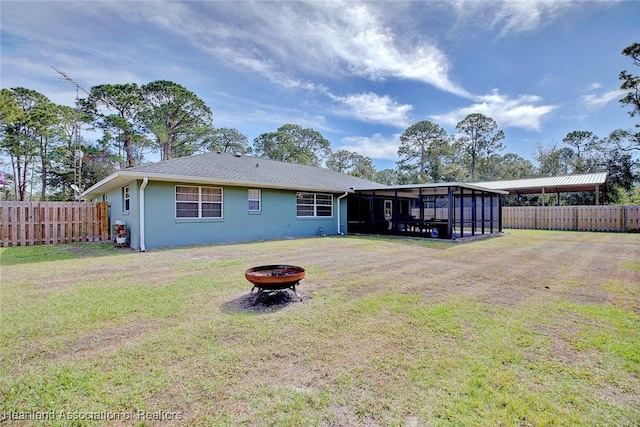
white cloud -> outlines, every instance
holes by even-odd
[[[389,138],[387,138],[377,133],[370,137],[360,136],[346,137],[342,139],[342,143],[339,149],[351,151],[370,158],[373,159],[397,159],[397,152],[399,145],[399,134],[394,135]]]
[[[418,81],[431,85],[441,90],[463,96],[469,96],[465,90],[449,79],[450,64],[446,55],[433,43],[426,40],[418,40],[409,45],[389,27],[370,5],[347,2],[206,2],[202,3],[184,3],[177,6],[163,6],[148,12],[152,15],[144,18],[129,7],[111,6],[128,20],[153,22],[160,30],[188,40],[194,46],[240,68],[264,75],[272,81],[293,87],[305,87],[307,83],[292,76],[302,72],[331,77],[349,75],[374,80],[393,78]],[[172,7],[170,20],[166,18],[165,7]]]
[[[625,92],[621,90],[617,89],[613,89],[603,93],[597,94],[589,94],[581,96],[581,100],[585,107],[592,109],[600,109],[604,107],[612,101],[621,99],[624,96]]]
[[[584,2],[576,0],[547,0],[541,1],[525,0],[479,1],[459,0],[452,4],[458,19],[458,27],[465,27],[471,25],[497,30],[500,36],[522,33],[539,29],[571,12],[576,9],[584,6]],[[588,2],[591,4],[606,7],[618,1],[608,2]]]
[[[574,6],[575,2],[564,0],[559,1],[505,1],[497,12],[492,22],[492,27],[502,27],[501,33],[502,35],[529,31],[533,30],[561,15]]]
[[[290,74],[279,70],[280,67],[274,61],[264,60],[246,55],[233,49],[227,48],[220,47],[210,50],[214,53],[223,57],[225,62],[248,69],[265,77],[273,84],[289,89],[303,89],[313,91],[326,92],[326,87],[321,84],[317,84],[307,80],[298,79]]]
[[[384,124],[400,127],[406,127],[409,123],[408,113],[412,110],[412,106],[405,104],[399,104],[388,96],[380,96],[371,92],[355,94],[343,97],[328,94],[329,97],[343,106],[335,112],[338,114],[355,118],[364,122]]]
[[[446,114],[432,116],[433,120],[452,126],[454,126],[468,115],[474,113],[480,113],[495,120],[500,128],[513,127],[529,130],[540,130],[541,122],[545,115],[554,110],[557,106],[549,105],[539,105],[541,98],[534,95],[522,95],[516,98],[510,98],[499,94],[497,90],[488,95],[477,97],[477,102],[469,106],[461,108]]]
[[[202,63],[210,56],[241,69],[265,76],[272,82],[290,88],[318,89],[301,75],[323,76],[333,79],[348,75],[372,80],[397,79],[423,82],[443,91],[466,97],[469,93],[449,78],[451,65],[448,57],[433,41],[411,34],[402,34],[405,28],[392,29],[384,12],[385,4],[362,4],[350,2],[159,2],[151,8],[147,2],[95,2],[84,4],[57,3],[55,8],[47,5],[30,17],[22,7],[8,10],[18,15],[8,23],[3,18],[3,27],[46,46],[55,39],[57,49],[88,53],[94,58],[114,63],[112,55],[129,57],[129,65],[143,63],[147,55],[186,40],[193,47],[203,52]],[[121,47],[114,52],[112,44],[119,42]],[[132,43],[126,43],[127,37],[136,37]],[[113,32],[114,27],[123,30]],[[37,22],[48,22],[44,26]]]
[[[352,74],[375,80],[391,77],[424,82],[444,91],[467,97],[467,92],[449,80],[449,59],[436,45],[425,40],[419,41],[412,46],[402,46],[396,33],[381,20],[367,5],[357,4],[341,4],[333,10],[333,16],[326,20],[321,19],[311,24],[313,28],[309,27],[306,36],[310,43],[322,46],[320,61],[325,61],[325,56],[336,57],[346,64]]]

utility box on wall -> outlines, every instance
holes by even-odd
[[[123,247],[128,246],[128,234],[127,227],[122,221],[116,220],[114,226],[114,242],[115,246],[119,247]]]

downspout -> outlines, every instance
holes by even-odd
[[[140,215],[139,222],[139,240],[140,238],[139,246],[141,252],[146,252],[144,233],[145,227],[145,213],[144,209],[145,203],[144,204],[145,189],[148,183],[148,177],[144,176],[140,189],[139,200],[139,211]]]
[[[346,191],[345,193],[337,198],[337,234],[339,235],[344,234],[341,232],[340,225],[340,220],[341,216],[340,207],[340,200],[345,197],[350,193],[350,191]],[[353,188],[349,189],[352,190],[352,189]]]

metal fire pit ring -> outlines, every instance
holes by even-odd
[[[295,288],[305,276],[305,269],[298,266],[280,264],[282,265],[267,265],[250,268],[245,271],[245,277],[249,282],[253,284],[252,293],[254,289],[258,289],[257,295],[253,305],[257,304],[265,292],[266,293],[286,289],[291,289],[301,302],[302,298]]]

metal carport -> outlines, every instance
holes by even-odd
[[[512,180],[481,182],[473,183],[475,185],[491,189],[496,189],[508,191],[512,195],[541,194],[541,205],[544,206],[544,194],[556,193],[560,201],[559,193],[587,192],[591,192],[595,193],[596,206],[600,204],[601,192],[604,188],[608,176],[607,172],[597,172],[599,173],[578,174],[559,176]]]

